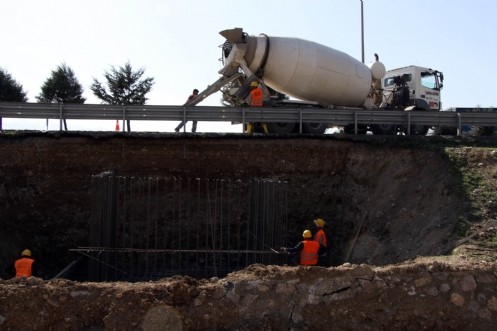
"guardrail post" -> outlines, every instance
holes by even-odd
[[[123,133],[125,130],[126,124],[127,126],[128,131],[130,131],[130,125],[129,120],[126,120],[126,106],[123,106],[123,122],[122,129]]]
[[[242,133],[245,133],[245,124],[246,126],[245,119],[245,108],[242,108]]]
[[[357,124],[358,118],[358,114],[356,110],[354,113],[354,134],[357,135],[358,133],[358,122]]]
[[[299,133],[302,134],[303,127],[302,124],[303,117],[302,113],[302,109],[299,109]]]
[[[59,107],[59,131],[62,131],[63,115],[63,104],[60,104]]]
[[[410,129],[411,123],[411,114],[410,112],[411,111],[407,112],[407,135],[408,135],[412,134],[410,132],[411,127]]]
[[[182,120],[183,126],[183,132],[186,132],[186,107],[183,107],[183,122]]]
[[[457,132],[457,136],[461,136],[462,134],[462,117],[461,113],[457,113],[458,125]]]

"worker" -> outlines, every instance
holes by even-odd
[[[315,233],[314,240],[318,242],[319,244],[325,248],[323,253],[319,255],[318,264],[320,266],[327,266],[327,239],[326,234],[324,230],[325,222],[322,218],[318,218],[314,220],[314,224],[315,224],[317,228],[317,232]]]
[[[192,93],[188,98],[185,104],[187,104],[198,95],[199,91],[198,89],[194,89]],[[185,125],[187,121],[181,121],[175,129],[175,132],[179,132],[180,129]],[[192,132],[196,132],[197,122],[198,121],[193,121],[192,124]]]
[[[263,105],[263,92],[257,81],[252,81],[250,84],[251,89],[250,92],[250,104],[249,102],[250,107],[262,107]],[[255,125],[251,123],[248,123],[247,128],[247,133],[253,133],[254,129],[253,125]],[[265,133],[268,133],[267,125],[264,123],[260,123],[263,128]]]
[[[32,258],[32,254],[30,250],[28,249],[24,249],[21,253],[21,258],[15,261],[14,265],[15,271],[15,277],[19,278],[20,277],[30,277],[36,274],[35,260]]]
[[[324,252],[325,248],[318,243],[318,242],[313,240],[311,231],[306,229],[303,233],[303,240],[297,244],[294,248],[290,248],[282,247],[281,250],[288,253],[295,253],[300,252],[300,260],[299,264],[306,266],[314,266],[318,264],[318,256]]]
[[[326,235],[324,230],[325,222],[322,218],[318,218],[313,221],[317,228],[317,231],[314,237],[315,242],[316,241],[321,245],[325,247],[327,247],[327,240]]]

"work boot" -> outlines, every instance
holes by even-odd
[[[264,133],[269,133],[269,131],[266,123],[261,123],[261,125],[263,129]]]
[[[253,125],[252,123],[248,123],[247,125],[246,123],[246,132],[244,133],[252,134],[253,132]]]

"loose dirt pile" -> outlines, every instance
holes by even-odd
[[[289,267],[254,265],[221,279],[199,280],[180,276],[149,283],[77,283],[65,280],[44,281],[38,278],[5,280],[0,283],[0,327],[4,330],[235,330],[418,330],[493,330],[497,324],[497,267],[492,263],[480,263],[448,258],[424,258],[402,264],[383,267],[373,267],[366,265],[345,265],[327,269],[319,267]]]

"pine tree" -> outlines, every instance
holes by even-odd
[[[65,64],[60,64],[57,69],[51,72],[51,76],[47,79],[45,81],[41,88],[41,93],[36,98],[39,103],[69,103],[82,104],[87,100],[82,97],[83,91],[82,85],[78,81],[72,69]]]
[[[11,102],[28,102],[27,93],[23,91],[22,85],[15,81],[9,73],[5,69],[0,68],[0,101]],[[0,116],[0,130],[2,130],[2,119]]]
[[[104,77],[106,78],[107,88],[95,78],[93,83],[90,88],[93,91],[94,95],[105,103],[113,105],[143,105],[147,102],[146,94],[150,92],[154,83],[154,78],[148,77],[142,80],[141,79],[144,73],[144,69],[140,69],[135,72],[128,61],[124,66],[117,69],[112,66],[110,71],[106,71]],[[130,122],[127,121],[128,127],[128,131],[130,131]]]
[[[0,101],[13,102],[27,102],[28,98],[27,97],[27,93],[23,91],[22,85],[15,81],[9,73],[5,69],[0,68]]]

